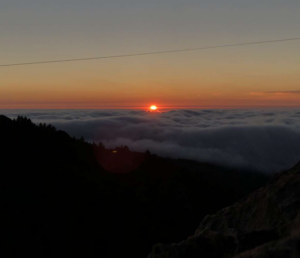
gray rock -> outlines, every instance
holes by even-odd
[[[273,178],[266,186],[256,191],[234,205],[225,208],[213,215],[206,216],[203,220],[193,236],[186,240],[178,244],[168,245],[158,245],[154,246],[149,258],[190,258],[194,257],[209,258],[219,257],[222,258],[233,257],[237,258],[268,257],[289,258],[300,257],[300,162],[295,167],[288,171],[277,174]]]

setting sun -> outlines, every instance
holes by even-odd
[[[150,110],[157,110],[157,106],[153,105],[150,107]]]

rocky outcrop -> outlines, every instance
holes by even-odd
[[[291,236],[281,239],[277,241],[273,241],[253,249],[245,252],[241,254],[234,256],[234,258],[269,258],[273,257],[280,258],[296,258],[300,257],[300,232],[296,233],[293,233]]]
[[[190,258],[195,257],[208,258],[218,257],[222,258],[229,257],[241,258],[264,257],[300,257],[300,163],[288,171],[277,174],[273,178],[266,186],[256,191],[239,202],[220,211],[213,215],[206,216],[192,237],[178,244],[168,245],[158,245],[154,246],[149,258]]]

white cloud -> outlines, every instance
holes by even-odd
[[[284,169],[288,169],[300,160],[300,109],[272,109],[263,110],[253,109],[243,110],[172,110],[165,112],[153,114],[139,110],[87,110],[35,111],[25,110],[21,111],[13,110],[0,112],[12,117],[19,115],[27,116],[37,123],[50,123],[76,137],[84,136],[86,140],[98,142],[102,141],[106,146],[113,147],[120,145],[126,145],[135,150],[142,151],[149,150],[162,156],[178,158],[184,158],[230,166],[260,170],[266,172],[277,172]]]

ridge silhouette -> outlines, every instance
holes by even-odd
[[[132,152],[125,145],[112,150],[107,149],[101,144],[86,143],[83,138],[76,139],[50,125],[43,124],[34,125],[29,118],[22,117],[12,120],[4,116],[0,116],[0,174],[2,214],[1,227],[1,234],[4,240],[0,252],[0,257],[146,257],[154,244],[178,242],[193,234],[200,222],[205,216],[231,204],[242,198],[252,191],[264,185],[268,180],[267,176],[247,171],[237,171],[208,164],[185,160],[177,160],[158,157],[148,151],[144,153]],[[111,151],[117,151],[117,156],[112,156]]]

